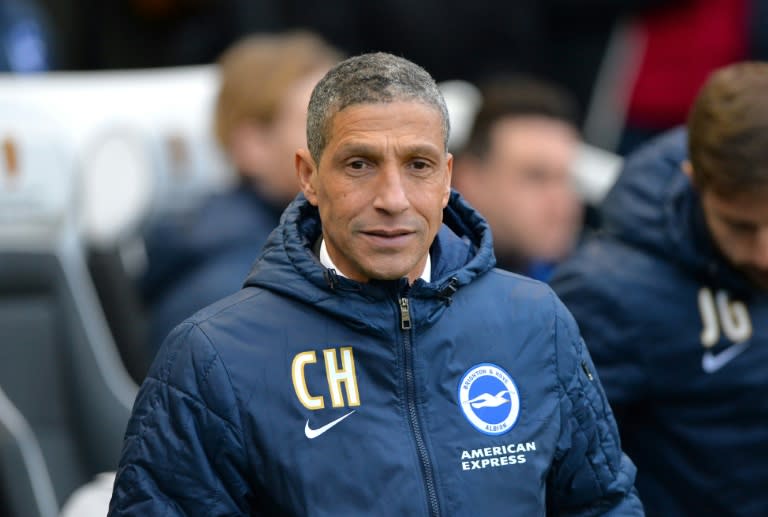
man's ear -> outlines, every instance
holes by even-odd
[[[315,180],[317,171],[317,167],[311,155],[307,149],[298,149],[295,155],[295,164],[297,176],[301,189],[305,197],[313,206],[317,206],[317,194],[315,186]]]
[[[691,161],[686,159],[681,163],[680,167],[682,171],[689,179],[694,188],[697,188],[696,180],[693,167]]]
[[[445,192],[442,205],[443,207],[447,206],[450,197],[452,182],[452,177],[454,157],[451,153],[447,153],[446,168]]]
[[[692,181],[693,177],[693,168],[692,163],[688,160],[684,160],[681,164],[681,169]]]

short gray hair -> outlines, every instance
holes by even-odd
[[[377,52],[355,56],[340,62],[327,73],[314,88],[309,102],[307,124],[307,140],[309,150],[317,165],[328,142],[331,123],[334,115],[348,106],[359,104],[388,103],[398,101],[416,101],[436,109],[441,114],[444,144],[447,150],[450,127],[448,111],[445,101],[435,81],[425,69],[406,59],[382,52]]]

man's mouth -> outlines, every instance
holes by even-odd
[[[365,232],[366,234],[378,237],[389,238],[393,238],[400,237],[404,235],[408,235],[413,232],[405,229],[397,229],[395,230],[373,230]]]
[[[399,246],[404,245],[407,240],[415,233],[406,229],[378,229],[363,232],[364,235],[371,241],[378,246],[384,246],[388,247],[393,246]]]

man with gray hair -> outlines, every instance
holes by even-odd
[[[355,57],[336,65],[315,87],[308,110],[308,148],[296,151],[295,164],[302,192],[287,209],[239,292],[201,311],[175,329],[163,345],[135,403],[108,515],[202,515],[469,516],[502,514],[525,515],[644,515],[634,487],[635,467],[621,451],[615,423],[588,354],[569,313],[544,284],[496,269],[488,223],[450,188],[453,157],[445,150],[449,129],[446,105],[430,75],[411,61],[378,52]]]

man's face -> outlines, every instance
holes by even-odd
[[[457,187],[488,220],[493,232],[495,247],[500,257],[513,256],[526,259],[559,260],[570,251],[581,226],[582,206],[572,184],[572,168],[579,141],[576,131],[569,125],[555,119],[538,116],[521,116],[502,119],[491,129],[490,147],[485,158],[474,162],[466,177],[462,172],[457,173]]]
[[[741,271],[760,289],[768,290],[768,186],[754,190],[748,190],[737,194],[721,195],[707,188],[701,194],[701,201],[706,221],[715,242],[721,252],[737,269]]]
[[[331,258],[344,275],[361,282],[373,279],[389,280],[407,277],[412,282],[422,274],[429,249],[442,222],[442,212],[449,199],[452,158],[445,150],[441,116],[438,110],[420,102],[400,102],[352,105],[335,114],[332,121],[327,144],[317,167],[306,148],[296,154],[296,166],[303,191],[309,202],[318,207],[323,227],[323,235]]]

